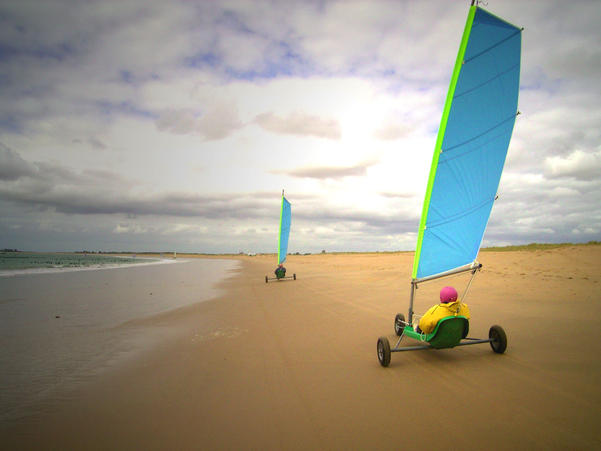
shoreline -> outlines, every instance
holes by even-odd
[[[37,268],[15,269],[0,270],[0,277],[11,277],[32,275],[45,274],[57,274],[70,272],[87,271],[100,270],[117,269],[153,265],[178,263],[178,260],[162,259],[163,260],[135,263],[127,263],[121,264],[117,263],[113,264],[104,264],[84,266],[68,267],[49,267]],[[151,259],[144,257],[140,257],[140,260],[145,259]],[[186,260],[181,260],[180,263]]]
[[[468,449],[496,448],[559,449],[591,449],[601,446],[598,415],[601,404],[598,330],[601,326],[601,315],[593,314],[601,304],[601,246],[590,246],[537,251],[487,252],[480,255],[484,268],[475,280],[467,300],[472,313],[470,336],[485,335],[492,324],[501,324],[509,335],[506,354],[495,355],[487,344],[444,350],[393,354],[390,368],[379,367],[375,347],[378,336],[385,335],[392,339],[394,314],[406,311],[413,253],[289,256],[285,266],[297,279],[266,284],[263,277],[276,267],[271,256],[239,256],[240,269],[218,287],[225,290],[219,297],[143,320],[158,326],[181,331],[138,359],[116,369],[41,417],[31,418],[6,432],[6,445],[18,447],[188,449],[398,449],[398,445]],[[438,287],[420,289],[416,308],[426,309]],[[579,324],[578,344],[561,332],[561,324]]]
[[[120,266],[117,271],[66,271],[59,274],[38,273],[0,279],[0,319],[2,347],[0,351],[1,389],[0,430],[21,418],[54,407],[57,399],[64,399],[69,392],[108,374],[114,369],[153,350],[157,345],[179,334],[176,323],[166,327],[155,320],[161,316],[220,296],[224,292],[216,287],[220,280],[227,280],[241,263],[231,259],[221,262],[181,260],[182,265],[149,265],[143,264]]]

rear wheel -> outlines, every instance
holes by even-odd
[[[400,313],[396,315],[394,325],[394,329],[397,336],[401,336],[403,332],[404,328],[406,324],[405,320],[405,316]]]
[[[293,277],[293,279],[296,280],[296,275],[294,272]]]
[[[506,349],[507,345],[507,338],[505,332],[501,326],[497,325],[492,325],[489,331],[489,337],[491,340],[490,344],[492,349],[496,353],[504,353]]]
[[[265,276],[265,283],[268,283],[268,276]]]
[[[390,363],[391,357],[390,345],[388,339],[385,337],[379,337],[377,344],[377,351],[378,359],[382,367],[388,367]]]

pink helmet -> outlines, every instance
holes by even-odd
[[[457,292],[453,287],[447,286],[440,291],[440,301],[443,303],[447,303],[456,301],[458,297],[458,293]]]

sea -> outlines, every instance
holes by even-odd
[[[165,326],[157,326],[151,319],[160,314],[217,297],[220,293],[216,285],[236,273],[240,263],[234,260],[193,258],[187,259],[159,258],[147,259],[136,256],[122,257],[98,255],[22,253],[0,253],[0,428],[41,413],[72,389],[89,382],[115,367],[139,355],[173,336],[178,332]]]
[[[44,273],[59,272],[121,267],[126,265],[143,264],[163,263],[172,261],[172,260],[142,257],[141,259],[135,255],[129,255],[131,256],[90,253],[47,253],[25,252],[0,252],[0,277],[31,273]]]

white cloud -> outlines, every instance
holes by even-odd
[[[593,180],[598,179],[601,173],[601,150],[594,153],[590,153],[580,150],[576,150],[565,157],[559,156],[546,157],[545,163],[548,175],[552,177],[572,177],[583,180]]]
[[[208,141],[222,139],[226,137],[234,131],[242,127],[236,109],[230,105],[217,104],[213,106],[205,112],[199,113],[192,110],[168,110],[162,113],[156,122],[157,127],[160,131],[164,131],[177,134],[197,134]]]
[[[385,140],[396,140],[405,136],[411,133],[411,129],[403,124],[388,124],[374,131],[373,136],[378,139]]]
[[[356,176],[363,176],[367,175],[367,169],[375,164],[375,161],[371,161],[347,167],[305,167],[297,168],[287,171],[272,171],[278,173],[283,173],[293,177],[321,179],[337,179]]]
[[[255,118],[256,123],[265,129],[276,133],[298,135],[306,135],[329,139],[340,139],[341,133],[339,123],[334,119],[326,119],[298,112],[293,113],[286,117],[279,117],[271,113],[262,113]]]
[[[139,224],[119,223],[121,224],[117,224],[113,230],[114,233],[119,234],[140,234],[145,233],[149,230],[143,226]]]

